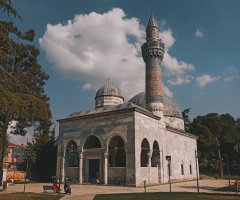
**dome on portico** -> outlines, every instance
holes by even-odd
[[[119,97],[123,99],[124,99],[121,94],[121,90],[116,86],[112,83],[111,83],[110,79],[108,79],[108,83],[103,86],[97,91],[95,99],[99,97],[108,96],[112,96]]]
[[[108,79],[108,83],[101,87],[97,92],[95,98],[95,102],[96,108],[105,106],[116,105],[122,104],[124,99],[121,94],[121,90]]]

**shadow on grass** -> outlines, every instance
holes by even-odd
[[[229,192],[236,192],[236,186],[234,185],[230,185],[230,187],[228,186],[221,188],[216,189],[215,191]],[[239,190],[238,189],[238,191],[239,191]]]
[[[220,194],[200,193],[196,193],[182,192],[170,193],[159,192],[155,193],[138,193],[118,194],[105,194],[95,195],[94,200],[142,200],[161,200],[165,199],[178,200],[191,200],[212,199],[221,200],[236,199],[240,199],[240,196],[236,194]]]
[[[64,195],[50,194],[46,194],[32,193],[26,192],[28,193],[9,193],[1,194],[0,196],[0,200],[58,200],[65,196]]]
[[[203,189],[204,190],[215,191],[216,189],[216,187],[210,187],[208,186],[204,187],[206,186],[203,186],[199,187],[199,190]],[[195,186],[179,186],[183,188],[196,189],[197,192],[197,187]]]

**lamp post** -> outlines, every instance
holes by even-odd
[[[229,170],[228,157],[226,153],[227,168],[229,181],[229,188],[230,186],[230,175]]]
[[[15,158],[16,160],[14,164],[14,169],[13,182],[15,179],[15,175],[16,167],[17,159],[19,156],[19,154],[18,153],[14,153]]]
[[[198,176],[198,154],[196,149],[195,151],[195,156],[196,164],[196,168],[197,182],[197,188],[199,194],[199,189]]]
[[[166,160],[168,161],[168,170],[169,178],[170,192],[171,194],[171,176],[169,175],[171,175],[170,171],[171,171],[170,167],[171,161],[171,156],[166,156]]]
[[[30,158],[28,156],[27,161],[27,163],[26,172],[24,186],[24,191],[23,191],[25,194],[26,186],[26,182],[28,169]]]

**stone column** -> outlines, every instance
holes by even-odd
[[[151,181],[151,161],[152,155],[152,151],[149,151],[148,154],[148,181],[149,185]]]
[[[62,154],[62,152],[58,152],[57,155],[57,164],[56,173],[56,177],[58,177],[59,179],[60,175],[60,166]]]
[[[104,184],[107,185],[108,183],[108,152],[104,152]]]
[[[79,154],[79,183],[83,183],[83,175],[82,171],[83,167],[83,154],[81,151]]]
[[[64,183],[65,177],[65,154],[63,151],[62,161],[60,165],[62,166],[60,166],[61,168],[61,179],[62,183]]]
[[[2,181],[2,185],[5,180],[6,182],[7,170],[8,169],[3,169],[2,172],[3,170]]]

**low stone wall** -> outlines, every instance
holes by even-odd
[[[114,180],[114,177],[118,177],[119,179],[124,180],[125,183],[126,181],[126,167],[109,167],[108,178],[108,183],[111,184],[116,184]]]
[[[144,181],[146,181],[146,185],[159,184],[159,178],[158,171],[158,167],[150,167],[152,168],[145,167],[141,167],[141,178],[140,185],[144,185]]]
[[[151,167],[151,173],[150,184],[158,184],[159,183],[158,168],[159,167]]]
[[[65,172],[65,178],[73,179],[71,178],[73,178],[77,180],[78,182],[79,178],[79,167],[66,167]]]
[[[141,178],[140,185],[144,185],[144,181],[146,181],[146,184],[149,184],[148,177],[148,167],[141,167]]]
[[[8,171],[6,176],[6,180],[12,179],[16,180],[25,179],[26,173],[24,171],[20,171],[16,170],[14,174],[14,171],[10,170],[12,171]]]

